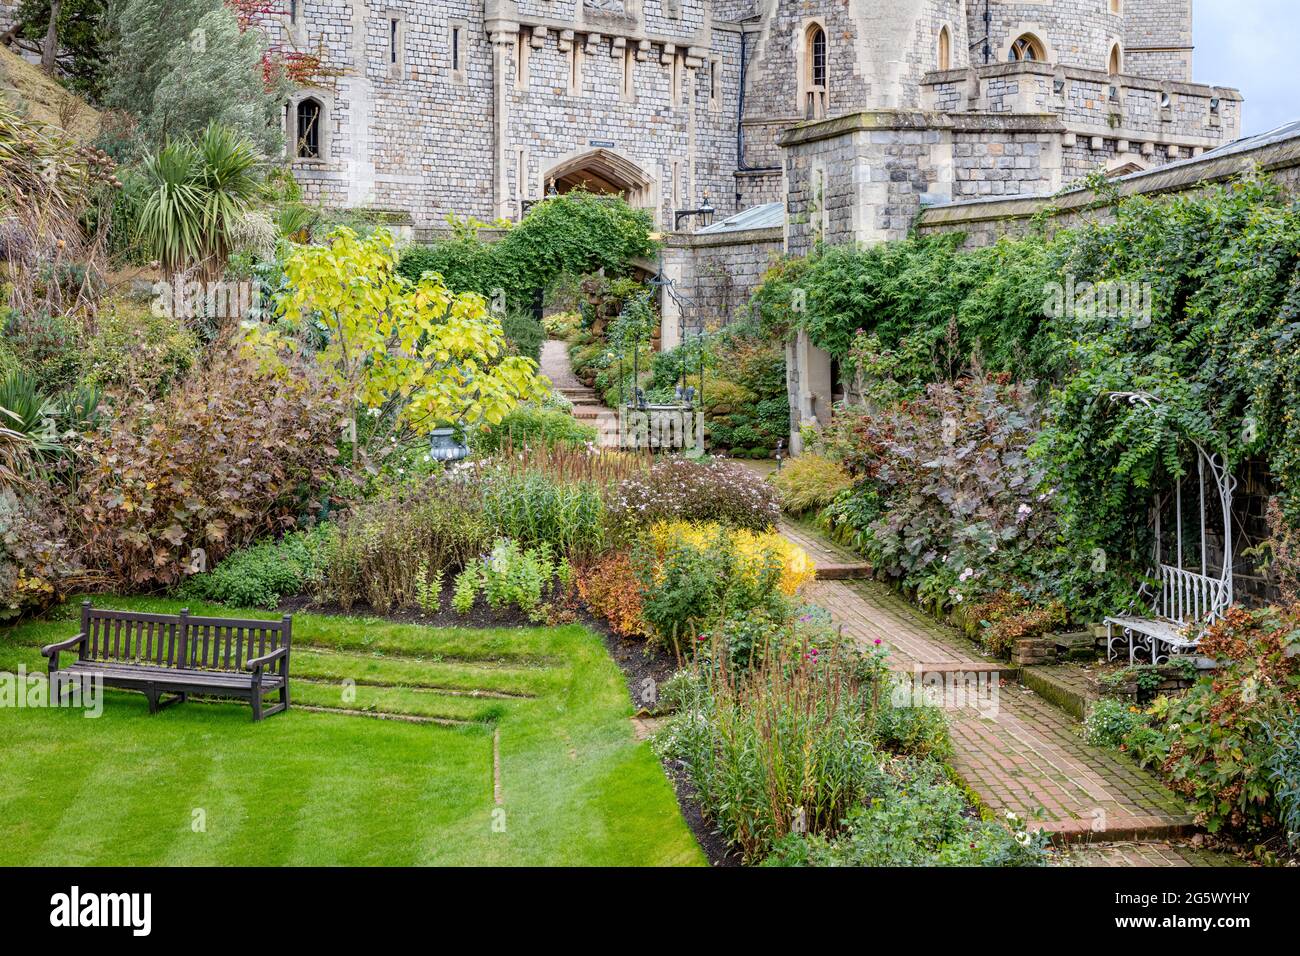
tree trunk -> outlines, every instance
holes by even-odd
[[[61,10],[62,0],[51,0],[51,9],[49,22],[43,48],[41,64],[43,70],[52,76],[56,74],[57,68],[56,60],[58,51],[58,23]]]

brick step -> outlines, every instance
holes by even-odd
[[[829,564],[818,564],[815,569],[815,579],[820,580],[833,580],[866,579],[870,578],[872,574],[871,565],[863,563],[849,563],[839,564],[831,563]]]
[[[1085,720],[1089,707],[1096,698],[1087,688],[1066,679],[1066,674],[1058,672],[1058,665],[1032,666],[1023,668],[1020,673],[1020,682],[1044,700],[1080,721]]]
[[[1050,834],[1053,843],[1059,845],[1124,842],[1160,841],[1190,837],[1204,831],[1194,823],[1190,815],[1180,819],[1157,815],[1132,816],[1104,814],[1093,818],[1042,823],[1030,822],[1028,828],[1035,831],[1042,830]]]
[[[944,661],[931,663],[913,663],[909,668],[896,670],[895,673],[910,675],[979,673],[998,674],[1002,677],[1014,681],[1019,677],[1022,669],[1015,665],[990,662],[956,661]]]

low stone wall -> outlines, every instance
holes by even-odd
[[[1059,117],[1066,130],[1065,172],[1068,181],[1100,165],[1133,165],[1145,168],[1196,155],[1234,140],[1240,132],[1242,97],[1235,89],[1144,77],[1038,62],[1019,62],[928,73],[921,83],[925,108],[954,113],[1051,114]]]
[[[921,234],[959,231],[967,234],[967,248],[989,245],[1002,235],[1021,235],[1029,229],[1035,216],[1050,206],[1056,209],[1055,226],[1066,229],[1088,218],[1105,218],[1107,211],[1093,209],[1099,198],[1094,191],[1080,189],[1060,195],[1045,194],[1029,197],[995,198],[957,202],[925,208],[916,219],[916,231]],[[1166,194],[1192,190],[1227,180],[1256,166],[1269,173],[1282,185],[1296,195],[1300,195],[1300,134],[1291,138],[1225,153],[1210,154],[1119,178],[1115,182],[1121,196]]]
[[[661,302],[663,321],[662,340],[666,349],[680,342],[682,333],[729,322],[758,285],[764,273],[782,252],[783,230],[778,227],[711,234],[673,234],[666,237],[663,255],[665,277],[671,280],[675,297],[665,290]]]

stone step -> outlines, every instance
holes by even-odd
[[[866,579],[872,577],[871,565],[863,563],[849,563],[843,564],[826,563],[815,566],[815,578],[819,580],[833,580]]]

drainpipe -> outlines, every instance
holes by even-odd
[[[743,172],[782,172],[782,166],[771,166],[757,167],[748,165],[744,158],[744,138],[743,121],[747,70],[746,47],[746,33],[742,27],[740,38],[740,85],[738,101],[736,149],[737,149],[737,170]],[[737,207],[741,198],[737,195]]]
[[[991,49],[990,45],[991,29],[991,16],[989,6],[989,0],[985,0],[983,17],[985,29],[985,33],[983,43],[983,52],[985,65],[989,64],[991,60]]]

